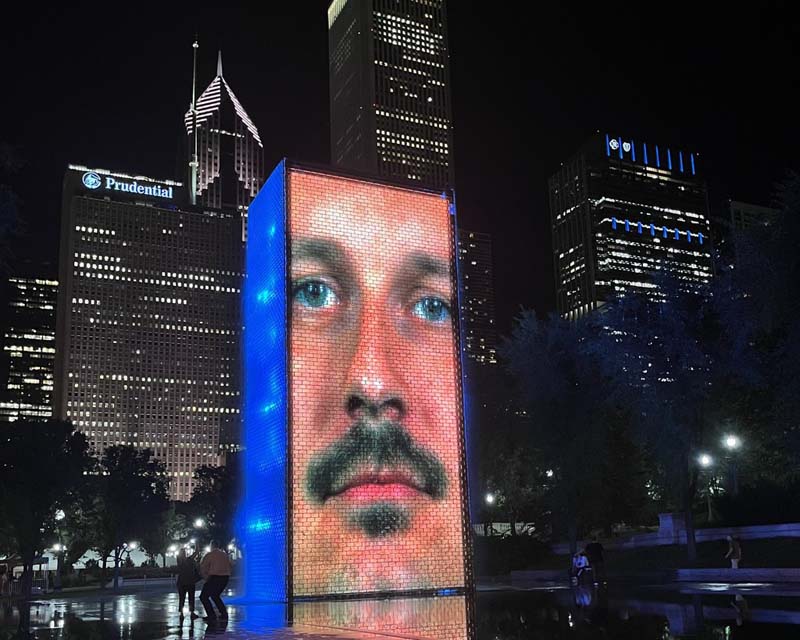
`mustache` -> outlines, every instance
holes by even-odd
[[[410,474],[414,487],[436,499],[444,498],[447,488],[447,479],[444,466],[433,453],[416,443],[408,432],[399,423],[392,421],[376,421],[362,419],[355,422],[345,434],[314,457],[310,462],[306,476],[306,487],[308,494],[315,502],[320,503],[346,489],[357,472],[366,465],[378,471],[402,471]]]

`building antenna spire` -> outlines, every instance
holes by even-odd
[[[218,55],[217,72],[217,76],[220,77],[223,75],[222,64],[222,57],[221,50],[218,50]]]
[[[190,164],[190,203],[196,206],[197,192],[198,147],[196,96],[196,74],[197,52],[199,46],[198,41],[196,36],[192,46],[193,48],[193,66],[192,89],[192,96],[190,109],[192,116],[192,142],[193,146]]]

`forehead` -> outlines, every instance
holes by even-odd
[[[332,238],[346,246],[361,247],[368,245],[373,249],[382,245],[390,253],[401,252],[405,249],[419,251],[445,257],[450,253],[450,227],[449,200],[436,195],[339,177],[293,171],[290,175],[290,202],[291,232],[294,237]]]

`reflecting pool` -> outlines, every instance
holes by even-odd
[[[635,640],[667,640],[674,638],[733,640],[748,638],[800,638],[800,585],[700,583],[619,588],[571,588],[554,585],[512,590],[500,588],[479,591],[475,600],[460,596],[310,602],[295,604],[291,613],[294,623],[289,627],[285,622],[288,612],[284,605],[242,603],[229,591],[229,619],[225,624],[207,625],[203,620],[179,617],[177,594],[153,590],[128,593],[74,595],[33,601],[29,610],[16,604],[0,606],[0,638],[25,637],[46,640],[128,640],[195,639],[224,634],[233,640],[255,638],[376,640],[380,638],[411,638],[419,640],[484,640],[617,638]]]

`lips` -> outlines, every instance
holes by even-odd
[[[365,473],[356,475],[335,491],[328,497],[339,497],[349,501],[360,503],[367,503],[379,501],[406,501],[425,492],[412,476],[406,474],[394,472]]]

